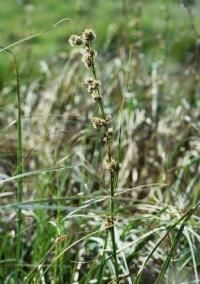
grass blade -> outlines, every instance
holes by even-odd
[[[17,174],[19,177],[17,186],[16,197],[17,202],[20,203],[23,201],[23,153],[22,132],[22,114],[21,105],[20,88],[19,73],[17,61],[15,56],[13,52],[12,52],[8,49],[1,49],[1,51],[6,51],[12,57],[16,82],[17,107]],[[22,229],[23,221],[22,209],[18,208],[16,220],[16,259],[17,267],[15,275],[15,283],[19,283],[20,271],[22,269],[23,265],[22,266],[23,260],[23,234],[21,233]]]
[[[143,270],[148,261],[152,256],[161,243],[162,243],[169,234],[172,230],[173,231],[178,224],[183,221],[186,222],[187,222],[192,215],[198,208],[200,204],[200,202],[198,202],[197,205],[184,214],[180,219],[171,226],[165,234],[156,245],[149,255],[147,257],[143,263],[134,281],[134,284],[139,284],[140,282],[141,277],[142,273]],[[166,267],[166,264],[162,265],[164,266],[165,265]],[[165,262],[168,261],[167,259]],[[163,268],[164,270],[164,267]]]

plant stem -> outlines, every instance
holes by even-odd
[[[116,280],[118,279],[118,271],[117,252],[116,254],[117,248],[115,236],[114,216],[115,212],[114,203],[114,196],[116,184],[115,183],[115,174],[111,169],[110,171],[110,214],[112,225],[109,229],[111,236],[112,246],[114,261],[115,272]],[[98,102],[99,106],[103,119],[106,119],[106,116],[102,100],[99,100]],[[109,141],[106,142],[107,148],[108,161],[111,162],[112,157],[111,156],[111,146]],[[92,73],[95,79],[97,79],[95,65],[93,60],[91,68]],[[106,132],[108,130],[108,126],[106,125],[105,124],[105,128]],[[91,46],[89,46],[87,47],[91,49]],[[98,88],[98,93],[100,92]]]
[[[22,176],[23,172],[23,156],[22,135],[22,128],[21,115],[22,117],[21,108],[20,87],[18,70],[17,65],[16,59],[15,58],[14,63],[16,76],[16,80],[17,102],[18,113],[17,126],[17,174]],[[16,277],[16,283],[19,283],[20,271],[22,267],[23,257],[23,236],[21,232],[22,231],[23,219],[22,212],[21,208],[19,208],[17,214],[17,229],[16,250],[16,259],[18,264],[20,263],[19,269],[17,270]],[[23,177],[18,178],[17,195],[17,203],[21,203],[23,199]]]
[[[20,89],[20,85],[18,67],[15,55],[9,50],[6,51],[11,55],[13,59],[16,79],[16,83],[17,105],[18,112],[17,121],[17,175],[21,176],[18,180],[17,191],[16,195],[17,203],[21,203],[23,200],[23,176],[22,178],[23,170],[23,154],[22,133],[22,123],[21,119],[22,115],[21,106]],[[16,230],[16,259],[17,267],[15,277],[15,284],[19,283],[20,272],[22,268],[23,260],[23,237],[22,233],[23,217],[21,208],[19,208],[17,212],[16,225],[17,223]]]
[[[19,176],[18,180],[16,196],[17,203],[21,203],[23,200],[23,175],[22,177],[23,171],[23,155],[22,134],[22,125],[21,118],[22,114],[21,109],[20,86],[19,75],[18,66],[16,58],[13,52],[12,53],[9,49],[5,49],[6,52],[12,57],[15,75],[16,81],[17,108],[18,112],[17,117],[17,175]],[[21,208],[19,207],[17,211],[16,222],[16,266],[17,266],[15,274],[15,283],[18,284],[19,282],[20,272],[22,268],[23,260],[23,238],[22,231],[23,217]],[[0,48],[5,48],[1,46]]]
[[[113,225],[110,229],[113,250],[114,262],[115,269],[116,279],[118,279],[118,267],[117,256],[117,252],[116,254],[117,249],[115,237],[115,233],[114,218],[114,189],[115,191],[114,182],[114,176],[112,172],[110,171],[111,190],[110,195],[110,213],[113,224]]]
[[[14,69],[16,81],[17,108],[18,112],[17,117],[17,175],[19,176],[18,181],[16,195],[16,199],[18,204],[20,204],[23,200],[23,154],[22,133],[22,123],[21,119],[22,115],[21,107],[20,88],[19,74],[17,61],[15,56],[13,52],[12,52],[8,49],[4,50],[9,54],[10,54],[13,60]],[[15,274],[15,283],[17,284],[19,283],[20,273],[22,269],[23,261],[23,237],[22,233],[23,217],[21,208],[19,207],[17,211],[16,222],[16,266],[17,266]]]
[[[106,230],[105,240],[104,242],[103,253],[101,263],[99,274],[98,281],[99,284],[102,284],[103,282],[103,276],[105,263],[105,259],[106,253],[105,251],[107,247],[108,239],[108,230]]]

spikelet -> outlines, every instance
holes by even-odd
[[[95,129],[101,128],[102,127],[106,125],[106,121],[104,119],[97,117],[93,117],[92,120],[92,124]]]
[[[103,142],[108,142],[112,139],[113,135],[113,128],[109,128],[105,131],[105,135],[103,139]]]
[[[69,42],[71,46],[79,46],[83,44],[83,41],[81,36],[75,35],[71,35],[69,39]]]
[[[94,51],[90,49],[86,48],[83,55],[82,60],[85,65],[88,69],[92,67],[95,54],[95,51]]]
[[[110,159],[106,159],[106,169],[112,172],[120,170],[119,169],[119,165],[117,161],[112,158]]]
[[[100,87],[101,83],[100,81],[95,79],[90,78],[85,81],[85,82],[87,86],[88,93],[91,93],[91,95],[94,91],[98,91],[99,87]]]
[[[82,36],[83,44],[87,45],[91,42],[96,38],[96,35],[92,29],[85,29],[85,30],[82,34]]]

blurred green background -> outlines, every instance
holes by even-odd
[[[49,58],[58,52],[67,50],[67,38],[71,32],[77,32],[82,30],[86,27],[92,27],[98,35],[97,45],[101,46],[104,43],[109,31],[116,28],[119,37],[121,36],[122,26],[133,18],[134,10],[134,0],[128,0],[47,0],[43,1],[33,0],[9,0],[0,2],[0,29],[1,37],[0,44],[6,46],[24,38],[39,33],[45,33],[21,45],[21,57],[32,54],[36,59]],[[174,45],[170,55],[175,55],[178,61],[182,59],[186,51],[190,47],[193,36],[191,33],[189,19],[186,11],[181,4],[181,0],[169,0],[165,1],[161,0],[148,0],[140,2],[144,4],[142,18],[142,29],[144,32],[144,38],[146,50],[155,45],[155,41],[154,34],[157,33],[170,38]],[[200,27],[200,17],[198,17],[198,12],[200,5],[199,0],[193,11],[196,27]],[[134,36],[131,31],[126,33],[130,42]],[[53,25],[65,18],[69,18],[56,26],[53,29]]]

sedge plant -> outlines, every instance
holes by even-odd
[[[93,117],[91,121],[92,125],[95,129],[99,131],[103,129],[104,136],[103,141],[105,146],[106,156],[106,169],[108,173],[110,181],[110,216],[107,217],[105,225],[105,228],[109,231],[112,243],[112,251],[116,282],[119,275],[119,269],[117,257],[117,247],[115,235],[115,209],[114,196],[117,186],[118,175],[119,169],[119,164],[117,160],[113,157],[113,142],[112,144],[113,137],[112,116],[106,113],[103,101],[103,97],[101,91],[101,83],[97,76],[95,64],[95,60],[96,52],[93,46],[93,42],[97,36],[92,29],[87,29],[80,35],[71,35],[69,39],[70,46],[84,46],[84,51],[82,59],[85,66],[90,72],[92,76],[85,81],[88,93],[90,94],[93,100],[94,104],[97,104],[99,108],[99,117]],[[104,268],[105,248],[107,245],[107,239],[108,235],[107,233],[105,239],[104,252],[102,258],[102,264],[100,269],[99,282],[101,284]]]

